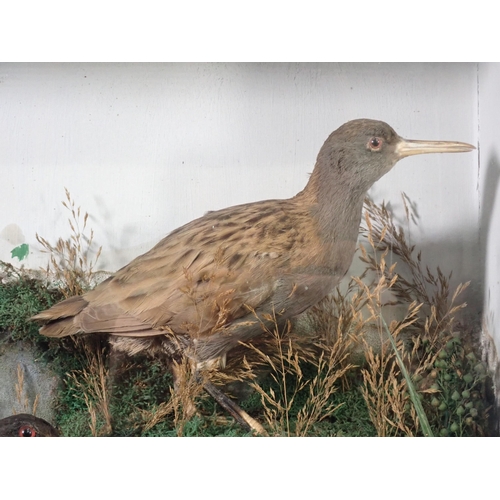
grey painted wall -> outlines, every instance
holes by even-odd
[[[7,225],[16,224],[21,230],[18,241],[25,240],[35,250],[35,232],[52,239],[69,231],[60,203],[66,186],[80,205],[90,212],[97,241],[104,246],[102,265],[114,270],[148,248],[169,231],[209,210],[249,201],[291,196],[304,187],[320,147],[330,132],[349,119],[367,117],[388,121],[404,138],[477,140],[477,67],[471,64],[118,64],[4,64],[0,66],[0,140],[3,195],[0,201],[0,233]],[[434,155],[407,159],[378,183],[373,195],[399,203],[401,189],[417,203],[422,220],[419,238],[431,241],[453,238],[457,253],[464,256],[463,270],[466,274],[471,243],[477,236],[477,167],[474,155]],[[0,258],[9,260],[11,243],[0,237]],[[40,258],[35,251],[25,264],[36,265]]]

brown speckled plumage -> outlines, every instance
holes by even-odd
[[[461,143],[422,143],[402,140],[388,124],[372,120],[354,120],[343,125],[330,135],[319,152],[315,168],[305,189],[291,199],[261,201],[214,211],[173,231],[148,252],[138,257],[92,291],[62,302],[33,317],[46,323],[39,333],[56,338],[79,333],[110,333],[112,342],[119,348],[131,354],[144,349],[165,353],[172,357],[184,353],[198,363],[221,358],[240,341],[246,341],[264,331],[261,322],[269,322],[268,315],[275,315],[279,323],[299,314],[324,298],[339,282],[348,270],[355,250],[364,197],[372,184],[391,169],[398,160],[408,155],[429,152],[451,152],[470,151],[474,147]]]

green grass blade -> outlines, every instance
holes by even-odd
[[[426,415],[414,384],[409,374],[397,349],[396,343],[382,315],[379,314],[380,319],[386,330],[387,334],[395,353],[398,364],[405,378],[409,391],[411,400],[412,400],[420,422],[424,436],[429,437],[433,437],[433,433]]]

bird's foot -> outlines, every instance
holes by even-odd
[[[219,389],[210,382],[203,382],[203,387],[207,393],[211,395],[224,409],[234,417],[236,421],[246,428],[261,436],[267,436],[268,433],[260,423],[249,415]]]

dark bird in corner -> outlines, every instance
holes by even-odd
[[[255,202],[211,212],[173,231],[148,252],[138,257],[87,294],[70,298],[31,318],[45,323],[39,333],[49,337],[61,337],[82,333],[107,333],[114,347],[131,355],[143,351],[169,358],[175,372],[176,362],[183,356],[188,358],[196,369],[217,363],[223,367],[227,353],[241,341],[246,342],[273,327],[271,317],[280,325],[316,304],[334,289],[349,269],[355,251],[364,199],[369,188],[403,158],[416,154],[466,152],[476,149],[472,145],[460,142],[404,140],[385,122],[366,119],[359,119],[345,123],[331,134],[320,149],[313,172],[305,188],[292,198]],[[203,387],[239,421],[262,433],[262,428],[209,381]]]
[[[58,431],[49,423],[43,419],[34,416],[30,414],[17,414],[1,419],[0,420],[0,437],[59,437],[60,435]]]

